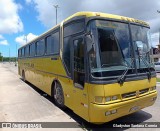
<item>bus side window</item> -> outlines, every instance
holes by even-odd
[[[25,48],[25,57],[29,57],[29,46],[28,44]]]
[[[24,46],[22,49],[22,57],[24,57],[25,53]]]
[[[23,50],[19,49],[18,52],[18,57],[21,57],[21,51]]]
[[[41,39],[41,40],[37,42],[37,56],[41,56],[44,55],[45,49],[45,43],[44,39]]]
[[[59,52],[59,44],[60,46],[59,37],[59,32],[60,31],[56,32],[46,38],[47,45],[46,52],[47,55],[52,54],[58,54]]]
[[[35,56],[35,43],[32,43],[30,46],[30,56],[33,57]]]

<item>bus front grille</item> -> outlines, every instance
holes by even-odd
[[[128,98],[136,96],[136,92],[132,92],[128,93],[122,94],[122,99]]]
[[[149,88],[145,88],[147,89],[140,90],[139,93],[139,94],[143,94],[149,92]]]

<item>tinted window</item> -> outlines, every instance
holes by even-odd
[[[20,58],[22,54],[21,53],[21,49],[19,49],[18,51],[18,55]]]
[[[49,54],[55,54],[59,53],[59,32],[57,32],[55,33],[50,36],[48,36],[46,42],[47,42],[47,46],[46,53]]]
[[[44,39],[43,39],[37,42],[37,54],[38,56],[43,55],[44,55],[45,50],[45,46]]]
[[[70,65],[70,54],[71,56],[70,52],[70,48],[71,38],[73,37],[66,37],[68,38],[64,38],[64,42],[63,51],[63,59],[66,67],[69,73],[71,72]]]
[[[77,21],[79,22],[75,22],[68,25],[64,27],[64,37],[78,33],[82,32],[84,29],[84,21]]]
[[[74,44],[73,42],[74,46],[74,83],[75,87],[82,88],[84,87],[85,76],[84,73],[84,43],[82,38],[78,38],[80,39],[74,40]]]
[[[25,56],[28,57],[29,55],[29,45],[25,47]]]
[[[24,57],[24,48],[22,48],[22,57]]]
[[[30,45],[30,56],[35,56],[35,44],[34,43]]]
[[[74,41],[74,70],[75,70],[82,73],[84,72],[84,43],[82,38],[75,40]]]

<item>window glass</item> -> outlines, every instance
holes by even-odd
[[[18,51],[18,55],[20,58],[22,54],[21,53],[21,49],[19,49]]]
[[[64,37],[78,33],[82,32],[84,29],[84,21],[77,21],[79,22],[75,22],[68,25],[64,27]]]
[[[29,45],[25,47],[25,56],[28,57],[29,55]]]
[[[44,39],[43,39],[37,42],[37,55],[39,56],[44,55],[45,50],[45,46]]]
[[[66,37],[65,39],[64,37],[64,41],[63,52],[63,59],[68,72],[70,73],[71,72],[70,65],[70,56],[71,54],[70,49],[71,37]]]
[[[83,40],[81,37],[80,39],[74,40],[74,70],[78,71],[79,72],[84,72],[84,45]]]
[[[89,61],[91,69],[91,72],[94,77],[109,77],[111,76],[116,77],[122,74],[126,68],[127,66],[128,70],[127,74],[132,74],[133,72],[133,66],[132,68],[133,63],[131,58],[132,56],[131,46],[129,33],[129,29],[128,24],[110,21],[98,20],[91,22],[91,28],[90,26],[91,36],[92,34],[94,35],[90,38],[93,39],[93,42],[87,43],[87,48],[89,55]]]
[[[55,33],[50,36],[48,36],[46,42],[47,42],[47,46],[46,53],[49,54],[58,54],[59,52],[59,32],[57,32]]]
[[[133,43],[135,48],[136,61],[137,69],[138,67],[138,72],[143,73],[143,68],[153,67],[153,65],[150,57],[152,50],[151,44],[149,38],[150,40],[149,35],[149,28],[148,28],[141,26],[135,25],[131,25],[131,30]]]
[[[74,42],[74,83],[75,87],[77,87],[83,89],[84,85],[85,78],[84,71],[84,43],[82,38],[78,38],[80,39],[74,40],[73,44]]]
[[[23,52],[25,52],[23,47],[22,50],[22,56],[23,58],[25,53]]]
[[[35,56],[35,43],[34,43],[30,45],[30,56],[33,56],[31,57]]]

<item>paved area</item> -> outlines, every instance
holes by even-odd
[[[15,67],[14,64],[3,63],[5,64],[0,64],[0,122],[76,122],[72,118],[52,103],[52,101],[48,100],[48,96],[43,96],[44,93],[38,90],[32,85],[25,83],[21,80],[17,73],[17,67]],[[78,127],[78,124],[74,123],[73,123],[75,127]],[[76,130],[81,130],[80,128],[76,128]]]
[[[60,128],[52,129],[52,130],[86,130],[99,130],[99,128],[106,130],[113,130],[111,129],[107,129],[107,124],[97,126],[87,123],[75,114],[69,109],[67,109],[64,111],[55,106],[55,105],[52,101],[52,100],[49,96],[45,96],[44,93],[32,85],[28,83],[24,83],[20,78],[17,73],[17,67],[14,66],[14,64],[4,63],[5,64],[0,63],[0,122],[70,122],[75,125],[73,126],[76,127],[81,127],[79,128],[71,128],[63,129],[65,128],[58,129]],[[126,116],[123,117],[116,120],[112,121],[112,123],[127,122],[135,122],[139,121],[140,123],[143,122],[160,122],[160,117],[159,113],[160,109],[160,101],[159,96],[156,102],[153,106],[149,107],[130,115]],[[136,130],[146,130],[145,128],[126,128],[125,130]],[[160,96],[160,84],[157,84],[157,89]],[[148,128],[147,130],[160,130],[155,128],[154,129]],[[46,130],[50,131],[51,129],[40,129],[42,130]],[[119,128],[117,129],[112,129],[115,130],[124,130]],[[25,130],[29,131],[32,129],[26,129]],[[19,130],[21,129],[15,129],[15,131]],[[6,131],[6,128],[2,130]],[[33,129],[35,130],[33,131],[37,130],[39,129]]]

